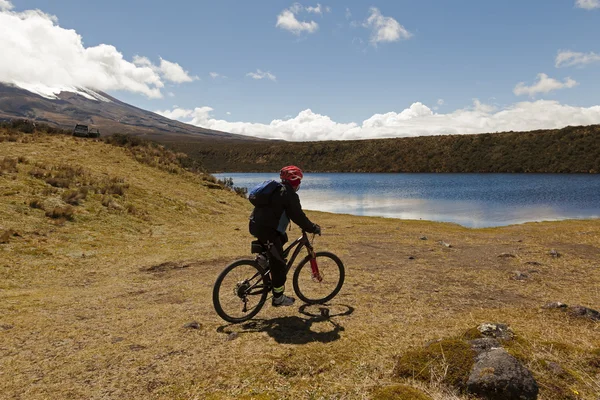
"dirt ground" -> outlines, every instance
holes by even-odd
[[[375,389],[398,381],[391,375],[397,355],[437,339],[456,336],[484,322],[506,322],[514,331],[523,347],[523,358],[540,385],[540,399],[597,399],[600,394],[600,375],[586,364],[587,356],[600,348],[600,325],[596,322],[574,318],[561,311],[541,309],[544,304],[556,301],[600,309],[600,220],[548,222],[484,229],[470,229],[451,224],[307,212],[310,218],[323,226],[323,236],[315,238],[315,249],[331,251],[343,260],[348,275],[340,294],[325,306],[298,305],[275,309],[268,305],[249,323],[231,325],[221,320],[213,309],[211,294],[216,275],[230,262],[250,255],[250,236],[247,232],[248,203],[234,194],[208,188],[189,177],[155,171],[128,158],[121,149],[108,149],[102,144],[84,145],[73,139],[57,139],[52,148],[39,143],[0,143],[0,150],[11,156],[25,155],[31,159],[16,172],[0,176],[0,233],[13,230],[5,244],[0,244],[0,398],[13,399],[207,399],[370,399]],[[85,150],[90,174],[125,177],[129,185],[125,198],[146,214],[139,216],[101,206],[101,196],[89,195],[73,221],[56,223],[26,204],[43,189],[27,174],[36,162],[53,163],[79,159]],[[437,399],[467,399],[436,381],[402,380]],[[549,361],[560,364],[574,377],[557,391],[551,371],[544,367]],[[329,309],[329,318],[322,317],[321,307]],[[296,228],[288,234],[293,238],[300,234]],[[197,321],[197,329],[184,326]]]

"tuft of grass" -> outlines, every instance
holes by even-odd
[[[425,348],[412,350],[405,353],[397,359],[396,364],[394,368],[393,375],[399,378],[412,378],[426,382],[432,381],[441,382],[457,388],[464,389],[474,363],[476,353],[466,341],[458,339],[447,339],[434,343]]]
[[[0,175],[18,172],[17,163],[18,165],[18,159],[16,158],[4,157],[0,160]]]
[[[112,195],[123,196],[125,195],[125,191],[129,188],[129,184],[125,183],[123,178],[118,178],[114,177],[109,179],[98,187],[98,192],[105,195]]]
[[[415,388],[405,385],[392,385],[390,386],[382,387],[375,390],[371,398],[373,400],[433,400],[430,396]]]
[[[38,209],[43,209],[43,202],[42,200],[38,198],[33,198],[35,199],[30,200],[29,205],[31,208]]]
[[[76,190],[72,190],[66,191],[61,196],[63,201],[68,204],[76,206],[80,204],[82,200],[85,200],[88,194],[88,190],[87,187],[81,187]]]
[[[0,235],[0,244],[5,244],[9,243],[11,237],[16,236],[18,236],[18,233],[12,229],[10,229],[3,231]]]
[[[74,208],[70,205],[65,206],[55,206],[50,210],[46,211],[46,216],[53,219],[58,220],[65,220],[72,221],[74,218]]]

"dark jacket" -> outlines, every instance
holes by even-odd
[[[297,224],[300,228],[309,233],[315,233],[316,225],[310,221],[303,211],[300,202],[298,195],[289,184],[285,183],[272,194],[269,206],[259,207],[255,207],[250,217],[250,233],[255,236],[265,236],[275,234],[276,232],[285,235],[285,230],[290,220]]]

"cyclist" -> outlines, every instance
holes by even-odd
[[[284,294],[286,277],[286,262],[283,255],[283,245],[288,241],[286,231],[291,220],[308,233],[321,234],[320,226],[311,222],[303,211],[297,194],[303,175],[301,169],[292,165],[281,169],[280,173],[281,185],[272,194],[269,205],[260,207],[255,207],[250,217],[249,230],[267,250],[272,279],[273,292],[272,305],[276,307],[283,306],[290,306],[294,303],[295,299]]]

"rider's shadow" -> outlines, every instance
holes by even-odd
[[[259,319],[250,321],[239,325],[227,325],[219,327],[217,331],[223,333],[230,334],[235,331],[238,334],[244,334],[256,332],[265,332],[277,342],[283,344],[305,344],[313,342],[329,343],[340,339],[340,332],[344,331],[344,327],[331,318],[350,315],[354,312],[354,308],[347,305],[335,304],[337,305],[320,305],[316,306],[304,305],[299,308],[299,312],[308,318],[296,316],[289,316],[276,318],[268,320]],[[313,330],[313,325],[325,323],[331,328]],[[233,330],[234,327],[242,328]],[[336,310],[332,314],[332,309]]]

